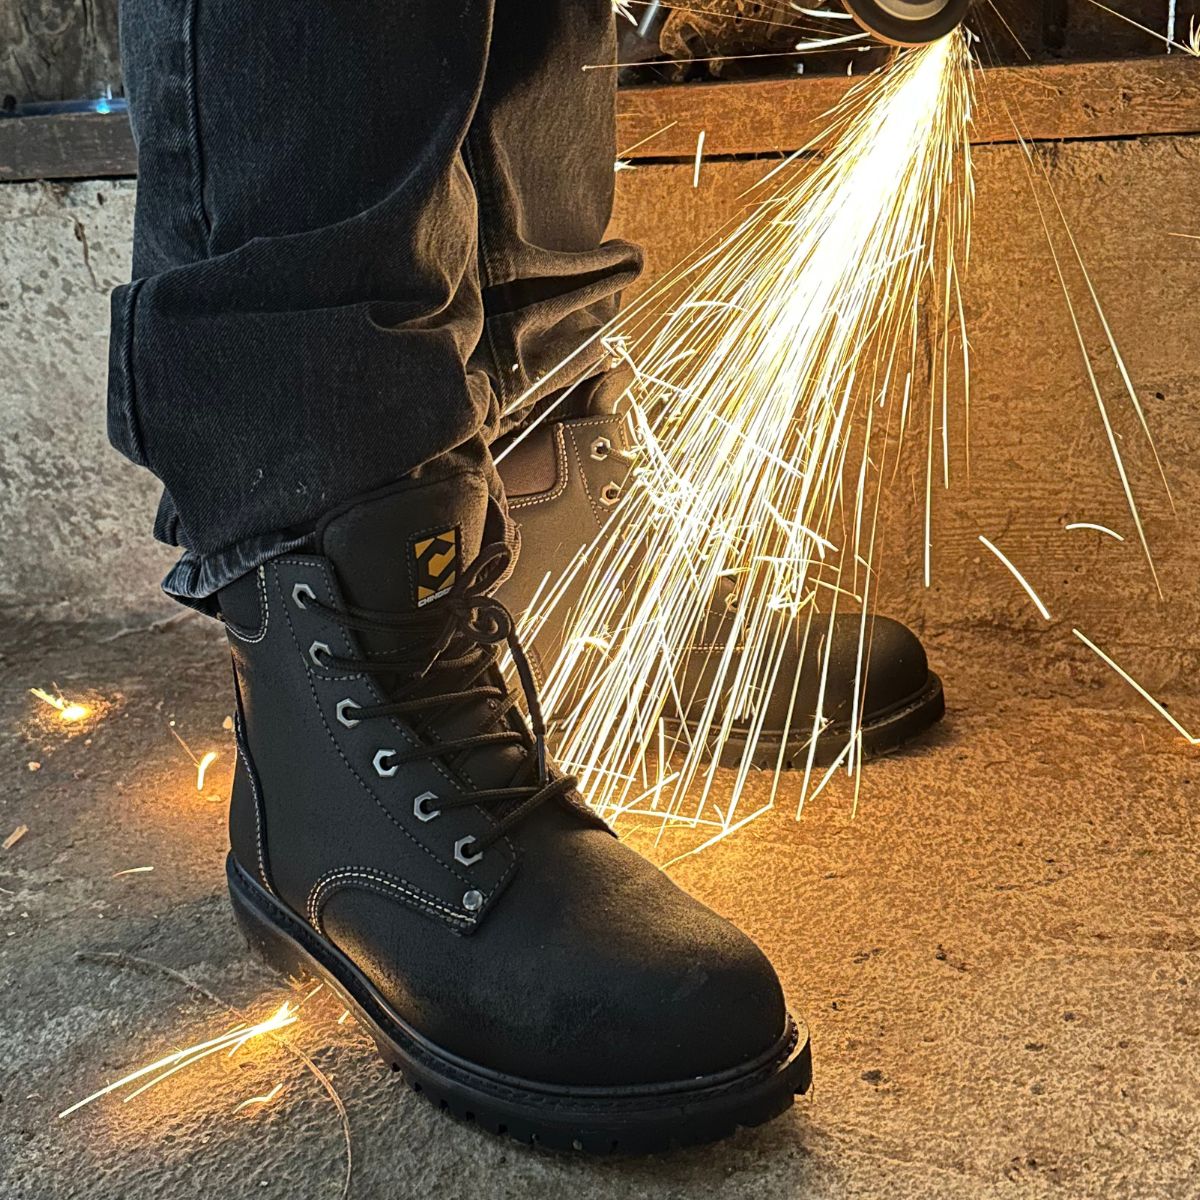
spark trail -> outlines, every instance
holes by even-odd
[[[567,621],[567,641],[545,684],[544,701],[556,717],[556,753],[602,812],[683,821],[717,835],[745,822],[737,804],[762,731],[757,698],[781,688],[794,696],[798,680],[784,676],[797,637],[823,644],[843,594],[868,605],[875,584],[876,510],[890,440],[903,432],[920,387],[929,386],[931,476],[935,421],[946,423],[947,378],[967,357],[950,354],[951,318],[959,312],[958,265],[965,259],[972,196],[968,136],[972,98],[967,39],[957,34],[905,54],[852,90],[815,143],[829,149],[816,165],[811,153],[794,154],[755,186],[750,214],[704,248],[645,303],[639,303],[607,332],[607,343],[636,373],[628,398],[635,468],[604,534],[534,603],[525,623],[533,634],[581,584]],[[724,649],[708,663],[704,695],[680,696],[677,681],[712,626],[714,602],[722,611]],[[714,795],[716,753],[734,737],[745,745],[731,798]],[[941,321],[944,340],[918,385],[919,334]],[[656,754],[673,756],[672,771],[650,781],[644,763]],[[690,711],[695,734],[668,736],[681,711]],[[871,638],[866,618],[859,622],[859,666]],[[949,452],[938,451],[938,474],[949,478]],[[583,698],[571,694],[578,679],[589,681]]]

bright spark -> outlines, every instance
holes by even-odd
[[[233,1109],[235,1114],[251,1106],[268,1104],[278,1097],[283,1089],[283,1083],[277,1083],[270,1091],[262,1095],[251,1097],[243,1101]]]
[[[1100,532],[1120,542],[1125,540],[1123,536],[1110,528],[1100,524],[1088,522],[1075,522],[1064,525],[1065,530],[1091,530]]]
[[[1004,553],[987,538],[979,534],[979,541],[994,554],[997,558],[1010,572],[1035,605],[1043,619],[1049,622],[1053,619],[1046,606],[1026,578]]]
[[[1078,629],[1073,627],[1072,633],[1114,671],[1132,688],[1191,745],[1196,746],[1200,745],[1200,738],[1193,735],[1170,713],[1168,709],[1141,684],[1111,657]]]
[[[695,150],[693,176],[693,189],[697,188],[699,184],[700,175],[706,131],[701,129],[698,136]]]
[[[586,794],[609,817],[632,813],[722,835],[751,819],[736,811],[763,727],[762,695],[798,688],[787,666],[800,643],[818,647],[824,693],[825,648],[840,594],[873,598],[875,527],[889,435],[902,431],[901,398],[912,394],[922,322],[940,316],[946,323],[946,361],[937,363],[929,403],[943,413],[947,374],[959,364],[949,353],[971,205],[969,56],[965,37],[956,35],[903,54],[854,88],[812,145],[828,148],[815,166],[807,146],[759,182],[754,210],[661,282],[605,331],[601,341],[635,370],[627,414],[637,463],[600,539],[545,588],[522,622],[533,637],[547,621],[565,622],[558,607],[573,589],[562,652],[545,681],[543,705],[555,715],[556,756],[580,776]],[[735,738],[744,746],[729,800],[712,796],[719,748]],[[720,651],[697,650],[711,642],[714,597],[725,599],[733,585],[737,596],[723,623]],[[688,661],[705,656],[704,684],[695,696],[679,694]],[[654,783],[637,766],[656,752],[661,760]],[[862,619],[860,661],[870,649],[870,625]],[[931,284],[939,299],[930,315],[923,295]],[[938,451],[939,472],[949,469],[948,451]],[[695,732],[680,731],[684,711]]]
[[[197,764],[197,773],[196,788],[198,792],[203,790],[205,777],[208,767],[216,760],[218,756],[217,752],[210,750],[204,754]]]
[[[239,1024],[218,1037],[175,1052],[128,1074],[70,1106],[58,1114],[61,1120],[85,1106],[141,1080],[147,1080],[121,1098],[127,1103],[172,1075],[206,1058],[223,1051],[233,1054],[253,1039],[278,1032],[297,1022],[296,1009],[290,1002],[285,1002],[269,1017],[254,1025]]]

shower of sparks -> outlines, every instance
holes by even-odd
[[[208,768],[218,757],[217,752],[210,750],[204,754],[197,764],[197,768],[196,791],[202,791],[204,786],[205,776]]]
[[[147,1066],[134,1071],[77,1102],[58,1114],[61,1119],[106,1096],[135,1084],[139,1085],[122,1096],[122,1102],[127,1103],[171,1076],[213,1055],[224,1052],[231,1056],[253,1039],[276,1033],[294,1024],[297,1020],[296,1006],[286,1001],[269,1017],[254,1025],[239,1024],[218,1037],[172,1053]]]
[[[1090,530],[1099,532],[1108,536],[1120,542],[1124,542],[1124,537],[1119,533],[1106,526],[1100,524],[1088,522],[1075,522],[1064,525],[1064,528],[1069,531],[1076,530]]]
[[[90,715],[92,710],[88,706],[78,702],[69,701],[60,694],[48,692],[40,688],[35,687],[29,689],[33,695],[57,711],[61,720],[70,723],[81,721]]]
[[[840,594],[868,603],[875,583],[876,515],[890,437],[904,433],[914,392],[920,333],[945,321],[930,384],[930,421],[948,421],[945,397],[958,360],[950,354],[972,198],[968,137],[972,90],[967,40],[959,34],[903,54],[853,89],[814,144],[829,148],[815,167],[808,147],[774,168],[754,189],[759,199],[750,214],[699,252],[605,332],[605,346],[634,370],[628,412],[636,465],[601,539],[545,588],[525,616],[528,631],[566,620],[567,639],[545,682],[543,703],[555,714],[556,754],[606,816],[636,813],[661,824],[680,821],[718,837],[746,821],[736,808],[763,732],[761,696],[797,693],[796,651],[816,647],[821,665]],[[732,796],[720,803],[712,794],[718,751],[735,740],[743,746]],[[683,696],[678,683],[719,619],[723,649],[707,655],[704,685]],[[795,713],[792,740],[808,741],[807,785],[821,719]],[[636,765],[655,753],[679,759],[655,786],[638,778]],[[870,623],[854,617],[860,664],[869,646]],[[852,728],[846,768],[857,766],[856,728]],[[949,449],[938,452],[939,474],[949,475]],[[938,296],[931,314],[922,296],[927,287]],[[568,589],[582,586],[578,600],[563,602]],[[574,694],[572,683],[587,679],[586,695]],[[679,732],[684,712],[694,733]]]
[[[622,18],[627,20],[632,24],[637,24],[637,20],[632,8],[631,0],[612,0],[612,6],[614,14],[617,18]]]
[[[1046,606],[1024,575],[996,545],[983,535],[979,535],[979,540],[1009,571],[1017,582],[1030,598],[1044,620],[1048,622],[1052,620],[1051,615]]]
[[[1126,683],[1135,691],[1192,746],[1200,746],[1200,737],[1195,736],[1178,721],[1161,702],[1154,697],[1149,691],[1111,657],[1078,629],[1073,627],[1072,633],[1077,638],[1102,660]]]

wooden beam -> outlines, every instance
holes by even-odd
[[[127,113],[103,114],[92,112],[40,116],[0,118],[0,181],[127,176],[136,174],[136,155]]]
[[[972,140],[978,143],[1014,142],[1013,114],[1029,140],[1078,140],[1200,133],[1200,61],[1181,54],[1123,61],[1047,64],[984,70],[977,86],[977,111]],[[694,155],[697,133],[705,129],[705,155],[758,155],[798,149],[819,137],[826,114],[855,82],[842,77],[813,76],[794,79],[629,88],[619,94],[618,145],[630,159],[689,159]],[[136,175],[136,154],[125,114],[74,113],[42,117],[0,118],[0,181]]]
[[[1101,62],[1044,64],[983,70],[976,89],[977,106],[972,140],[981,143],[1015,142],[1013,115],[1029,140],[1083,140],[1200,132],[1200,60],[1181,54],[1151,58]],[[687,159],[694,156],[697,134],[704,129],[706,156],[760,154],[796,150],[820,138],[826,115],[856,81],[827,75],[791,79],[630,88],[621,92],[617,146],[637,147],[621,154],[628,159]]]

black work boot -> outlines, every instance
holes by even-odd
[[[503,453],[499,465],[512,515],[522,530],[522,555],[498,595],[519,620],[540,592],[566,569],[578,551],[597,539],[620,497],[632,465],[624,418],[612,411],[627,383],[620,378],[598,380],[585,400],[593,414],[543,422]],[[812,752],[814,765],[829,765],[845,748],[852,732],[861,630],[861,614],[836,614],[828,639],[823,637],[827,625],[817,620],[806,640],[800,618],[789,661],[783,661],[755,746],[754,765],[770,768],[782,760],[786,768],[803,768],[808,761],[818,703],[825,718]],[[918,637],[898,621],[876,615],[868,623],[859,700],[861,745],[864,758],[892,751],[935,724],[946,710],[941,681],[931,670]],[[697,645],[689,649],[685,677],[675,682],[690,724],[704,710],[725,648],[737,596],[731,582],[713,600],[708,622]],[[529,651],[540,677],[544,679],[561,648],[566,624],[583,591],[586,576],[581,571],[563,593]],[[736,767],[743,757],[748,729],[736,726],[720,751],[723,764]],[[824,695],[820,696],[824,639],[829,640]],[[681,714],[667,712],[666,721],[678,723]]]
[[[713,1139],[775,1116],[810,1085],[808,1034],[790,1018],[772,966],[752,942],[616,839],[544,755],[533,686],[508,610],[490,594],[511,560],[510,547],[498,542],[484,478],[466,473],[440,481],[408,483],[333,512],[315,534],[316,554],[283,554],[224,590],[219,598],[234,657],[239,755],[233,790],[228,880],[235,913],[252,947],[288,976],[322,978],[415,1090],[464,1119],[524,1141],[601,1153],[647,1151]],[[532,733],[501,677],[497,661],[506,647],[514,656],[534,725]]]

